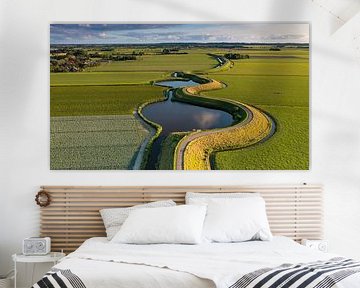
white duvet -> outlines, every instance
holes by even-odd
[[[243,275],[262,268],[278,266],[285,263],[304,263],[330,259],[337,256],[312,250],[301,245],[285,237],[274,237],[273,241],[255,241],[239,243],[209,243],[197,245],[172,245],[168,244],[154,245],[144,245],[112,244],[104,238],[92,238],[88,240],[74,252],[70,254],[54,267],[61,269],[69,269],[81,278],[87,288],[99,287],[144,288],[210,288],[214,287],[227,288]],[[355,288],[360,287],[360,272],[340,281],[335,287]]]

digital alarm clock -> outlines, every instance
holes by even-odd
[[[49,237],[39,238],[41,237],[31,237],[23,240],[23,251],[22,251],[24,255],[45,255],[49,253],[51,248],[51,238]]]

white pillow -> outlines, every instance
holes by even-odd
[[[104,225],[106,229],[107,237],[108,240],[111,240],[119,230],[131,211],[136,209],[143,208],[165,207],[176,206],[175,202],[171,200],[165,200],[163,201],[159,201],[142,204],[126,208],[115,208],[103,209],[99,211],[102,217]]]
[[[206,204],[212,199],[216,199],[220,198],[225,199],[242,198],[253,197],[259,197],[260,195],[261,194],[252,192],[236,193],[205,193],[187,192],[185,198],[186,205],[187,204]]]
[[[248,198],[226,199],[213,199],[209,200],[207,208],[207,213],[204,224],[203,232],[203,236],[206,241],[215,242],[240,242],[257,239],[262,240],[271,240],[272,236],[269,226],[266,213],[265,202],[262,197],[246,197]]]
[[[201,242],[203,225],[206,213],[206,205],[181,205],[181,206],[158,208],[133,210],[128,217],[119,231],[110,242],[117,243],[140,244],[155,244],[159,243],[176,244],[197,244]]]

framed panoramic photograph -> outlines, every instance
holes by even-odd
[[[309,170],[309,23],[268,23],[226,22],[222,23],[116,24],[110,23],[50,24],[50,169],[55,170]]]

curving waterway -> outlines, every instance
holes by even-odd
[[[186,132],[200,129],[202,130],[227,127],[233,124],[234,120],[231,114],[220,110],[203,107],[180,102],[173,101],[172,97],[173,91],[171,88],[176,88],[194,86],[199,85],[199,83],[189,80],[173,80],[171,81],[160,81],[154,84],[156,85],[170,88],[167,92],[167,100],[150,104],[146,106],[142,109],[142,114],[148,119],[162,126],[162,131],[158,138],[154,142],[152,146],[152,150],[146,166],[146,170],[155,170],[156,166],[161,150],[162,141],[172,132]]]

